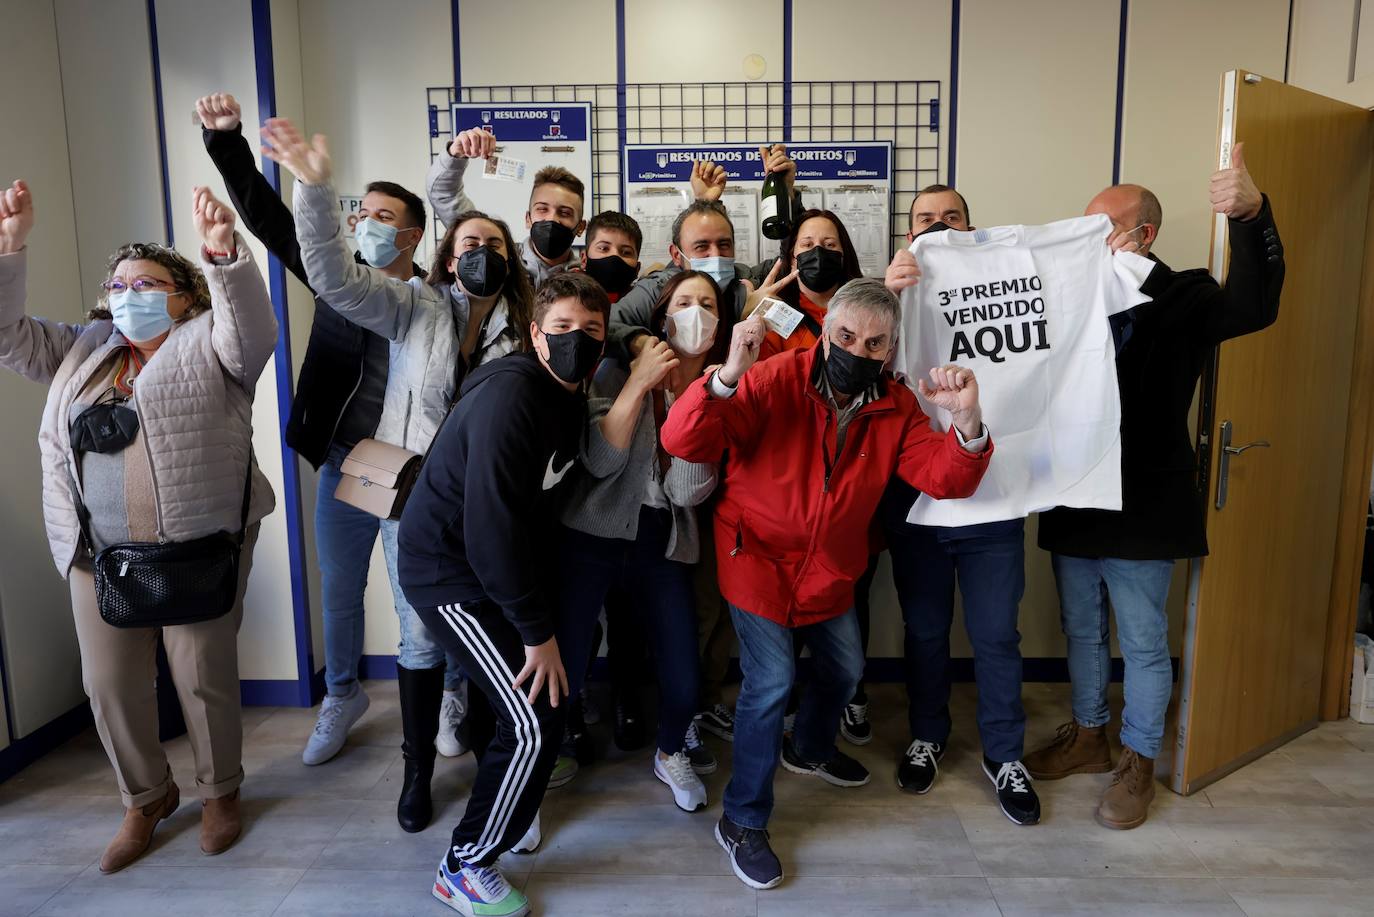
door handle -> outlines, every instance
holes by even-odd
[[[1219,461],[1217,494],[1215,506],[1219,510],[1223,509],[1227,501],[1228,491],[1229,465],[1232,456],[1239,455],[1253,448],[1271,448],[1271,443],[1266,440],[1259,440],[1240,446],[1231,446],[1233,427],[1231,421],[1227,420],[1220,425],[1220,439],[1221,451]]]

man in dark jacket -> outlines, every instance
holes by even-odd
[[[1110,599],[1125,664],[1125,705],[1121,737],[1124,750],[1096,815],[1107,828],[1129,829],[1145,822],[1154,793],[1153,766],[1161,746],[1172,683],[1165,605],[1175,560],[1207,554],[1204,495],[1198,490],[1188,417],[1197,382],[1207,358],[1222,341],[1269,327],[1277,318],[1284,271],[1283,251],[1270,206],[1245,169],[1242,144],[1235,145],[1231,167],[1212,175],[1212,209],[1229,218],[1230,264],[1225,288],[1218,285],[1205,269],[1175,272],[1159,260],[1142,289],[1153,300],[1113,318],[1121,408],[1123,508],[1120,512],[1061,508],[1040,515],[1039,545],[1053,553],[1072,683],[1072,717],[1049,746],[1027,756],[1024,763],[1037,780],[1113,770],[1105,728],[1109,720],[1107,693],[1110,667],[1107,610]],[[1110,244],[1148,254],[1163,218],[1159,202],[1151,192],[1135,184],[1104,189],[1088,206],[1086,214],[1108,213],[1117,229]]]
[[[559,523],[549,494],[570,468],[586,428],[586,403],[582,388],[601,358],[611,305],[595,280],[579,272],[563,272],[546,279],[537,293],[532,326],[533,352],[513,354],[480,367],[465,380],[460,399],[438,434],[402,516],[399,535],[399,574],[404,593],[435,638],[460,659],[472,686],[471,739],[480,764],[467,806],[434,881],[433,895],[461,912],[504,915],[528,913],[524,895],[509,886],[494,865],[499,855],[515,845],[533,822],[548,783],[563,732],[567,682],[541,573],[547,564],[542,548]],[[476,728],[481,721],[491,722],[482,741]]]
[[[302,755],[305,765],[317,765],[332,759],[342,748],[350,728],[370,706],[357,675],[364,634],[364,591],[380,519],[334,498],[343,460],[360,440],[373,436],[381,416],[389,364],[389,341],[351,322],[317,298],[314,317],[285,432],[286,443],[320,472],[316,498],[315,531],[321,572],[326,692],[317,721]],[[240,106],[231,94],[216,93],[197,100],[204,143],[247,230],[260,240],[285,268],[309,288],[291,212],[259,169],[254,149],[242,135]],[[401,279],[424,275],[412,258],[426,223],[423,204],[418,197],[391,182],[369,184],[364,215],[373,217],[382,236],[392,236],[384,246],[360,238],[359,261],[370,251],[381,269]],[[461,715],[461,671],[451,663],[441,675],[445,691],[442,709],[426,730],[439,729],[438,748],[448,756],[462,753],[455,726]]]

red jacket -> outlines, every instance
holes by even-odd
[[[812,624],[841,615],[853,605],[855,583],[864,571],[869,555],[868,529],[888,481],[894,474],[937,499],[972,495],[985,472],[992,448],[975,455],[961,448],[952,429],[945,435],[933,430],[911,391],[887,376],[881,397],[863,406],[849,424],[843,451],[826,474],[836,441],[835,416],[815,386],[821,346],[806,350],[791,350],[754,365],[742,378],[732,399],[716,399],[707,392],[708,376],[694,382],[673,406],[660,433],[665,451],[691,462],[717,462],[728,448],[725,478],[715,512],[715,539],[721,594],[734,605],[789,627]]]

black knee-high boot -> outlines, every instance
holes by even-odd
[[[430,787],[436,756],[435,742],[444,688],[445,665],[423,670],[407,669],[397,664],[403,734],[404,780],[397,806],[397,819],[403,830],[413,833],[424,830],[431,821],[433,811]]]

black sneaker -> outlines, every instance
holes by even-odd
[[[700,729],[721,739],[728,742],[733,741],[734,731],[734,718],[730,710],[723,704],[718,703],[706,710],[695,715],[695,721]]]
[[[685,738],[684,750],[694,772],[700,776],[716,773],[718,762],[701,738],[695,721],[689,725]]]
[[[568,713],[563,741],[560,746],[560,755],[574,758],[580,766],[587,767],[596,760],[596,750],[593,738],[585,724],[581,702],[578,698],[573,700]]]
[[[627,695],[617,695],[615,710],[615,718],[613,734],[615,744],[621,751],[632,751],[644,747],[648,740],[640,708],[637,699],[632,699]]]
[[[1039,822],[1041,814],[1040,802],[1032,786],[1032,779],[1020,761],[1016,761],[999,764],[983,756],[983,770],[995,786],[999,804],[1004,814],[1013,822],[1019,825],[1032,825]]]
[[[780,862],[768,843],[768,834],[766,830],[744,828],[736,825],[723,815],[715,827],[715,836],[719,844],[726,851],[736,876],[749,887],[762,890],[775,887],[783,880],[783,872]]]
[[[785,769],[796,774],[817,776],[834,786],[849,787],[856,787],[868,784],[871,775],[862,764],[837,749],[829,761],[821,763],[805,762],[797,753],[789,737],[783,743],[782,763]]]
[[[931,788],[938,772],[938,765],[944,756],[945,748],[940,744],[917,739],[911,743],[899,764],[897,775],[897,783],[899,788],[921,794],[927,793]]]
[[[857,746],[867,745],[872,739],[872,728],[868,718],[868,706],[867,697],[847,703],[842,715],[840,727],[840,734],[850,743]]]

